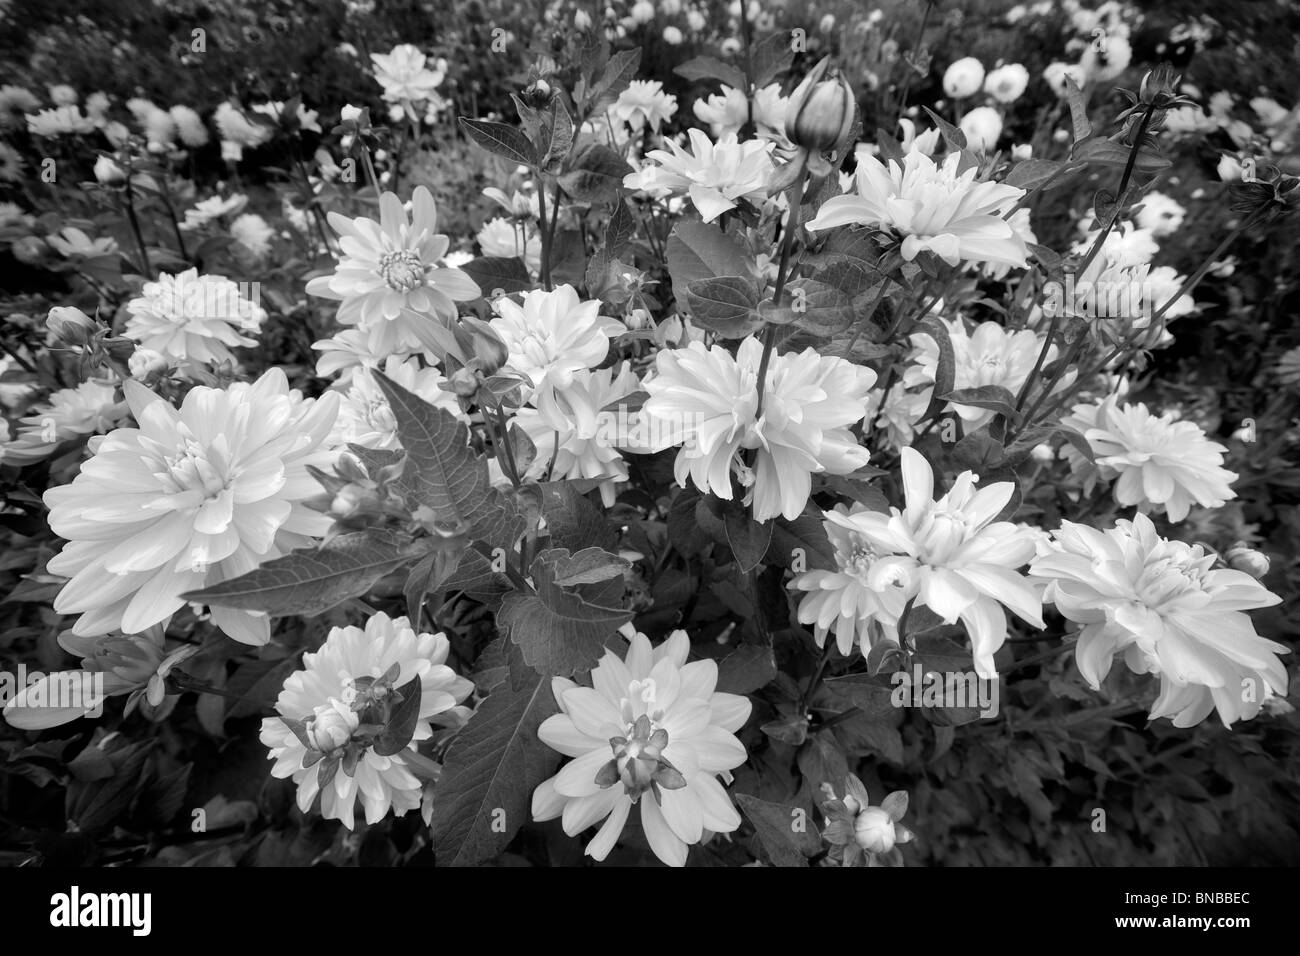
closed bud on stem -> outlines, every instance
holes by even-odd
[[[858,814],[854,822],[854,838],[860,848],[873,853],[886,853],[894,848],[896,841],[895,822],[882,807],[867,807]]]
[[[101,185],[116,186],[124,184],[127,178],[126,172],[115,162],[107,156],[101,155],[96,161],[93,168],[93,172],[96,179]]]
[[[46,321],[46,328],[54,334],[61,344],[68,346],[82,346],[88,343],[97,329],[96,322],[79,309],[72,307],[54,307],[50,311]]]
[[[486,377],[494,374],[508,361],[509,351],[505,344],[488,323],[473,317],[461,318],[462,325],[471,334],[473,355],[477,362],[477,366]]]
[[[1225,560],[1229,567],[1235,570],[1244,572],[1258,579],[1263,577],[1268,573],[1270,566],[1270,560],[1266,555],[1239,542],[1228,550],[1225,556]]]
[[[829,63],[829,58],[820,61],[792,94],[786,113],[785,132],[791,142],[816,154],[830,152],[849,135],[854,121],[855,99],[852,88],[842,76],[824,79]]]

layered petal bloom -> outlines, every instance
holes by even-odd
[[[688,130],[691,146],[690,152],[671,140],[667,150],[652,150],[647,155],[648,164],[639,171],[625,176],[624,184],[628,189],[644,190],[657,195],[688,195],[705,222],[711,222],[724,212],[734,208],[743,200],[760,205],[766,197],[767,185],[774,169],[770,155],[774,144],[757,139],[739,143],[734,134],[723,136],[715,145],[702,130]]]
[[[522,258],[529,271],[535,273],[540,269],[541,255],[541,235],[525,224],[516,222],[504,217],[495,217],[484,224],[476,236],[478,242],[484,256],[504,258]]]
[[[698,489],[732,500],[732,476],[735,472],[758,521],[781,515],[792,520],[802,512],[811,492],[812,473],[847,474],[866,464],[869,454],[849,429],[867,414],[868,393],[877,378],[873,371],[833,357],[823,357],[810,347],[801,353],[773,354],[767,369],[761,417],[758,413],[757,382],[763,347],[755,337],[744,339],[734,356],[720,345],[707,348],[697,341],[682,349],[660,351],[656,357],[656,372],[643,383],[650,396],[643,408],[654,449],[684,444],[675,461],[675,480],[684,488],[688,478]],[[741,459],[746,449],[754,452],[752,468]]]
[[[852,224],[866,224],[889,231],[902,238],[901,253],[908,262],[927,249],[954,267],[960,262],[997,263],[1024,268],[1028,251],[1026,240],[1003,215],[1012,210],[1025,190],[995,182],[977,182],[977,168],[961,169],[962,154],[950,153],[941,165],[919,151],[908,153],[901,164],[891,159],[887,167],[874,157],[861,152],[855,177],[856,193],[829,199],[806,228],[814,232]]]
[[[552,291],[534,290],[524,294],[522,305],[504,296],[495,302],[498,315],[489,322],[509,351],[508,367],[526,377],[537,390],[547,386],[568,387],[576,373],[599,365],[608,354],[611,337],[625,330],[622,323],[599,314],[600,300],[582,301],[572,285],[560,285]]]
[[[614,118],[638,132],[648,125],[652,131],[658,132],[663,123],[671,119],[677,111],[677,102],[674,96],[663,91],[661,82],[652,80],[633,80],[620,95],[610,110]]]
[[[427,69],[427,56],[412,44],[402,44],[395,47],[387,54],[371,54],[375,79],[383,88],[383,98],[390,103],[419,102],[437,98],[436,89],[445,79],[446,61],[437,62],[438,70]]]
[[[1033,370],[1043,343],[1041,336],[1030,330],[1010,331],[995,321],[977,323],[970,332],[964,321],[959,318],[952,320],[941,320],[947,326],[955,360],[954,389],[971,389],[986,386],[999,386],[1016,396]],[[910,389],[922,389],[927,401],[936,381],[940,354],[938,343],[929,333],[922,332],[911,335],[913,347],[912,363],[904,373],[903,384]],[[994,419],[996,412],[976,406],[950,403],[947,407],[961,418],[967,432],[974,430]],[[1059,391],[1071,385],[1076,377],[1072,370],[1061,378],[1053,391]],[[1054,344],[1048,350],[1046,362],[1050,363],[1059,357],[1059,351]]]
[[[1151,709],[1150,718],[1169,717],[1178,728],[1197,724],[1216,708],[1224,725],[1255,717],[1268,699],[1287,695],[1287,671],[1276,655],[1288,652],[1285,646],[1259,636],[1246,611],[1278,604],[1282,600],[1245,572],[1215,567],[1216,555],[1202,547],[1160,537],[1148,516],[1138,514],[1132,521],[1121,519],[1107,532],[1065,520],[1032,564],[1029,574],[1048,582],[1044,596],[1068,619],[1081,625],[1075,657],[1082,675],[1095,690],[1106,676],[1117,653],[1135,673],[1153,673],[1160,677],[1160,692]]]
[[[977,476],[969,470],[958,475],[945,495],[934,500],[934,476],[928,461],[910,446],[900,452],[906,507],[885,513],[866,510],[825,512],[824,518],[845,531],[836,549],[842,572],[833,576],[804,574],[792,583],[809,594],[800,608],[800,618],[817,623],[821,639],[833,627],[840,649],[851,647],[853,636],[865,634],[871,614],[888,637],[896,637],[898,619],[909,600],[929,608],[948,624],[963,623],[970,637],[976,670],[982,678],[996,678],[993,656],[1006,639],[1007,623],[1003,605],[1032,626],[1044,628],[1038,591],[1018,570],[1035,555],[1035,530],[995,518],[1011,498],[1015,485],[1004,481],[976,490]],[[832,598],[815,593],[824,590],[840,594],[842,604],[837,609]],[[856,628],[841,618],[853,614],[860,618]],[[862,590],[875,592],[869,599]]]
[[[396,421],[388,402],[369,369],[362,368],[351,376],[351,385],[342,396],[337,420],[329,443],[335,446],[355,444],[374,449],[400,449]],[[393,356],[384,361],[383,372],[387,377],[430,404],[443,409],[459,418],[465,418],[454,393],[441,387],[447,380],[437,368],[421,367],[419,358]]]
[[[624,426],[634,426],[634,419],[601,410],[640,389],[640,381],[627,363],[619,367],[577,372],[565,388],[548,387],[535,392],[530,405],[519,409],[513,419],[534,443],[536,454],[526,474],[529,478],[550,480],[571,479],[603,479],[599,487],[606,507],[612,506],[616,498],[616,485],[628,480],[627,465],[619,449],[632,443],[636,436],[622,433]]]
[[[399,816],[421,805],[422,783],[410,769],[411,763],[428,761],[416,753],[416,744],[432,736],[432,723],[461,723],[466,715],[457,705],[473,691],[473,683],[457,675],[446,663],[450,646],[445,634],[416,633],[406,617],[391,618],[381,611],[368,618],[364,627],[334,627],[318,651],[303,656],[303,668],[288,677],[276,702],[277,717],[265,718],[259,739],[270,751],[273,777],[293,779],[298,787],[297,804],[305,814],[319,797],[322,817],[339,820],[349,829],[354,828],[356,804],[360,802],[367,824],[378,823],[391,808]],[[384,714],[384,703],[408,683],[418,680],[420,689],[418,718],[410,744],[396,754],[385,756],[375,753],[371,721]]]
[[[48,563],[48,572],[70,578],[53,603],[58,614],[79,614],[74,634],[138,633],[164,621],[186,603],[181,594],[251,571],[262,562],[307,544],[330,528],[330,517],[309,510],[302,502],[321,490],[306,466],[327,467],[334,456],[326,441],[337,414],[337,394],[311,400],[290,389],[283,371],[273,368],[254,383],[235,383],[222,390],[198,385],[187,393],[179,410],[135,381],[125,382],[125,396],[138,427],[120,428],[91,443],[92,456],[72,483],[45,491],[50,527],[68,542]],[[214,606],[211,619],[230,637],[249,644],[266,643],[270,632],[267,616]]]
[[[373,353],[385,356],[398,352],[437,347],[437,338],[428,330],[434,322],[453,322],[457,316],[456,302],[476,299],[482,293],[474,280],[461,270],[438,265],[449,249],[448,237],[436,233],[437,215],[433,197],[425,186],[414,189],[410,221],[397,195],[387,192],[380,197],[380,222],[364,217],[349,219],[332,211],[327,218],[338,235],[342,257],[332,275],[313,278],[306,286],[308,293],[340,301],[337,317],[342,324],[356,326],[366,333]]]
[[[1193,504],[1215,509],[1237,495],[1230,485],[1238,476],[1222,467],[1226,447],[1210,440],[1195,422],[1177,420],[1173,411],[1156,417],[1143,402],[1119,404],[1119,397],[1111,395],[1097,403],[1076,405],[1061,423],[1082,433],[1095,454],[1095,470],[1075,449],[1066,450],[1075,472],[1107,480],[1116,479],[1114,494],[1118,504],[1166,513],[1172,522],[1183,521]]]
[[[166,679],[171,669],[198,652],[198,646],[193,644],[167,646],[162,625],[149,628],[141,634],[86,637],[65,632],[58,637],[59,645],[70,654],[83,658],[81,671],[63,671],[45,675],[19,692],[3,709],[4,719],[14,728],[36,730],[62,725],[85,716],[97,716],[105,699],[115,696],[128,696],[123,715],[130,715],[138,706],[150,719],[161,720],[172,710],[178,696],[166,694]]]
[[[680,629],[654,649],[644,634],[633,634],[625,660],[609,650],[591,673],[593,687],[583,687],[565,678],[553,678],[552,689],[561,712],[546,719],[537,732],[545,744],[573,759],[533,792],[532,815],[537,821],[561,818],[565,832],[573,836],[603,820],[595,837],[586,845],[586,854],[602,861],[614,846],[634,805],[639,804],[641,822],[652,852],[669,866],[684,866],[690,845],[701,842],[706,831],[724,834],[736,830],[742,822],[719,778],[730,783],[730,771],[745,762],[747,752],[735,735],[750,716],[751,702],[743,696],[715,692],[718,675],[717,663],[708,659],[687,663],[691,641]]]
[[[42,459],[53,453],[60,443],[83,436],[107,432],[128,415],[127,405],[116,398],[116,387],[113,383],[91,379],[75,387],[56,391],[22,418],[13,439],[4,445],[4,459],[13,464],[25,464]]]
[[[199,275],[195,268],[176,275],[161,274],[156,282],[145,283],[141,295],[127,302],[128,319],[122,333],[144,347],[178,363],[192,362],[213,365],[225,362],[235,364],[231,347],[253,347],[266,313],[254,299],[245,295],[246,288],[220,275]]]

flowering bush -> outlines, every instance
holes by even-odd
[[[1289,676],[1300,581],[1298,276],[1293,246],[1300,124],[1277,24],[1242,15],[1185,19],[1120,1],[863,6],[846,0],[464,3],[434,25],[351,1],[308,13],[225,0],[215,21],[189,23],[189,5],[162,3],[187,40],[170,40],[108,6],[89,35],[123,76],[52,56],[67,27],[33,15],[20,85],[0,86],[0,256],[6,261],[0,334],[1,831],[23,860],[184,864],[618,864],[831,866],[1300,862],[1297,739]],[[152,80],[131,71],[140,56],[162,64]]]

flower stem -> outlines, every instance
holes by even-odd
[[[779,307],[789,274],[789,264],[794,236],[800,228],[801,202],[808,173],[806,164],[787,194],[789,207],[772,301],[775,306]],[[765,327],[763,335],[763,349],[757,376],[757,402],[755,410],[755,419],[761,418],[765,389],[765,380],[775,342],[777,326],[771,323]]]

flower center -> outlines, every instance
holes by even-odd
[[[679,789],[686,786],[685,777],[662,755],[669,742],[668,733],[644,713],[629,725],[625,736],[611,738],[609,742],[613,753],[613,759],[603,766],[594,780],[603,790],[621,783],[631,801],[635,804],[646,790],[651,791],[657,803],[662,804],[661,789]],[[648,679],[641,698],[644,702],[653,703],[654,682]],[[624,712],[634,705],[632,701],[624,700]],[[634,681],[629,690],[635,692],[641,682]],[[643,696],[647,690],[650,696],[648,700]]]
[[[408,292],[424,284],[426,275],[425,266],[419,254],[411,250],[402,249],[385,253],[379,258],[378,273],[388,287],[394,291]]]
[[[194,490],[202,492],[205,499],[214,498],[227,487],[226,471],[214,449],[206,448],[194,439],[184,439],[184,445],[176,454],[163,459],[164,471],[158,474],[166,491],[173,494]]]

